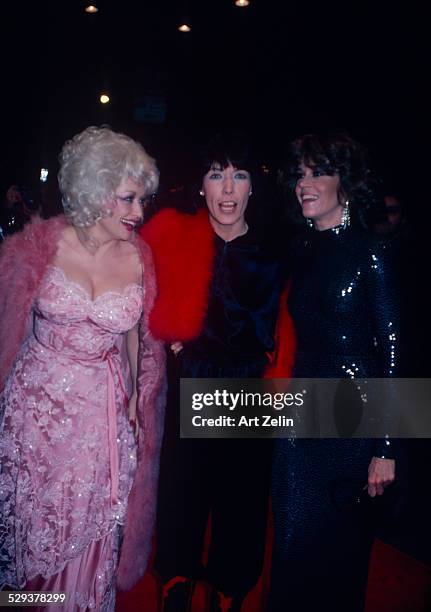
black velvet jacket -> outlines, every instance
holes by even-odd
[[[215,235],[215,246],[216,250],[207,311],[203,331],[199,338],[186,344],[180,354],[181,375],[192,377],[251,377],[260,376],[268,360],[266,353],[274,349],[274,333],[282,281],[282,267],[272,248],[258,240],[250,229],[246,234],[228,242]]]

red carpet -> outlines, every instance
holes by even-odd
[[[412,558],[377,540],[373,548],[368,586],[366,612],[431,612],[431,569]],[[157,583],[151,573],[147,572],[142,581],[131,591],[127,593],[118,593],[116,612],[158,612],[157,601]],[[270,556],[270,545],[268,545],[266,555],[264,572],[258,584],[246,599],[242,612],[262,612],[266,609],[265,605],[269,584]],[[200,586],[195,593],[193,605],[193,612],[204,612],[205,591]]]
[[[376,539],[371,560],[368,584],[366,612],[431,612],[431,568],[424,565],[413,558]]]

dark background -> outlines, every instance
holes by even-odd
[[[56,2],[11,2],[3,5],[1,30],[3,87],[2,158],[0,176],[1,197],[12,182],[37,187],[40,167],[49,167],[49,187],[54,188],[58,154],[64,141],[88,125],[106,123],[142,141],[161,167],[161,190],[186,182],[192,153],[215,130],[227,127],[244,128],[252,133],[270,170],[275,171],[287,140],[306,131],[345,129],[368,147],[387,186],[386,191],[401,194],[412,218],[418,209],[427,212],[430,198],[427,184],[428,144],[425,138],[429,108],[426,96],[430,70],[424,9],[410,2],[348,1],[251,0],[249,8],[237,8],[232,0],[184,0],[98,1],[99,13],[90,16],[83,11],[86,3],[75,0]],[[166,105],[166,117],[161,123],[137,121],[133,116],[148,95],[157,95]],[[186,13],[191,21],[192,31],[183,35],[176,29]],[[112,102],[104,108],[98,101],[102,89],[109,92]]]
[[[89,125],[107,124],[141,141],[161,168],[161,193],[184,184],[190,179],[193,154],[212,133],[223,128],[246,129],[255,137],[263,159],[274,176],[287,140],[310,131],[345,130],[368,147],[385,184],[385,192],[402,196],[409,227],[405,248],[399,249],[406,321],[403,346],[406,376],[429,376],[430,312],[429,289],[429,220],[431,184],[429,165],[429,122],[430,40],[425,2],[371,0],[252,0],[248,8],[235,8],[233,0],[185,0],[97,1],[99,12],[91,16],[84,12],[85,3],[73,0],[11,2],[2,3],[0,29],[2,97],[0,184],[2,200],[10,184],[29,185],[40,198],[39,169],[46,166],[50,172],[44,195],[46,202],[60,203],[56,190],[57,158],[64,141]],[[418,496],[409,525],[415,525],[420,536],[406,535],[406,550],[429,563],[429,522],[430,501],[422,497],[429,464],[429,440],[416,444],[412,491]],[[166,116],[162,122],[136,121],[136,112],[150,95],[165,103]],[[186,12],[191,20],[192,32],[183,35],[176,30]],[[106,108],[98,102],[101,91],[108,90],[112,101]]]

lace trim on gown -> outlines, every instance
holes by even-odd
[[[60,268],[49,266],[33,308],[34,320],[32,333],[22,348],[0,398],[0,588],[6,584],[19,589],[38,576],[47,578],[61,572],[69,562],[84,554],[87,548],[111,533],[117,540],[119,526],[124,523],[127,502],[136,466],[136,451],[133,433],[127,417],[123,365],[117,346],[121,343],[123,334],[136,325],[142,313],[143,288],[133,282],[121,292],[109,291],[92,300],[85,289],[67,278]],[[115,565],[108,580],[114,580]]]

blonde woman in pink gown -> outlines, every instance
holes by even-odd
[[[158,416],[152,413],[157,409],[157,394],[162,389],[163,348],[153,339],[145,326],[155,291],[150,249],[134,233],[142,222],[145,203],[158,187],[158,169],[139,143],[107,128],[91,127],[67,142],[62,150],[59,180],[65,215],[48,221],[37,220],[19,235],[6,240],[2,250],[0,270],[1,291],[0,370],[2,374],[0,400],[0,588],[31,591],[59,591],[67,593],[62,610],[114,610],[117,566],[126,522],[124,573],[133,572],[143,559],[131,559],[142,535],[148,549],[153,512],[151,508],[157,479],[157,452],[161,435]],[[139,487],[132,495],[135,508],[127,510],[137,462],[134,420],[137,410],[140,422],[140,461],[146,462],[140,473]]]

